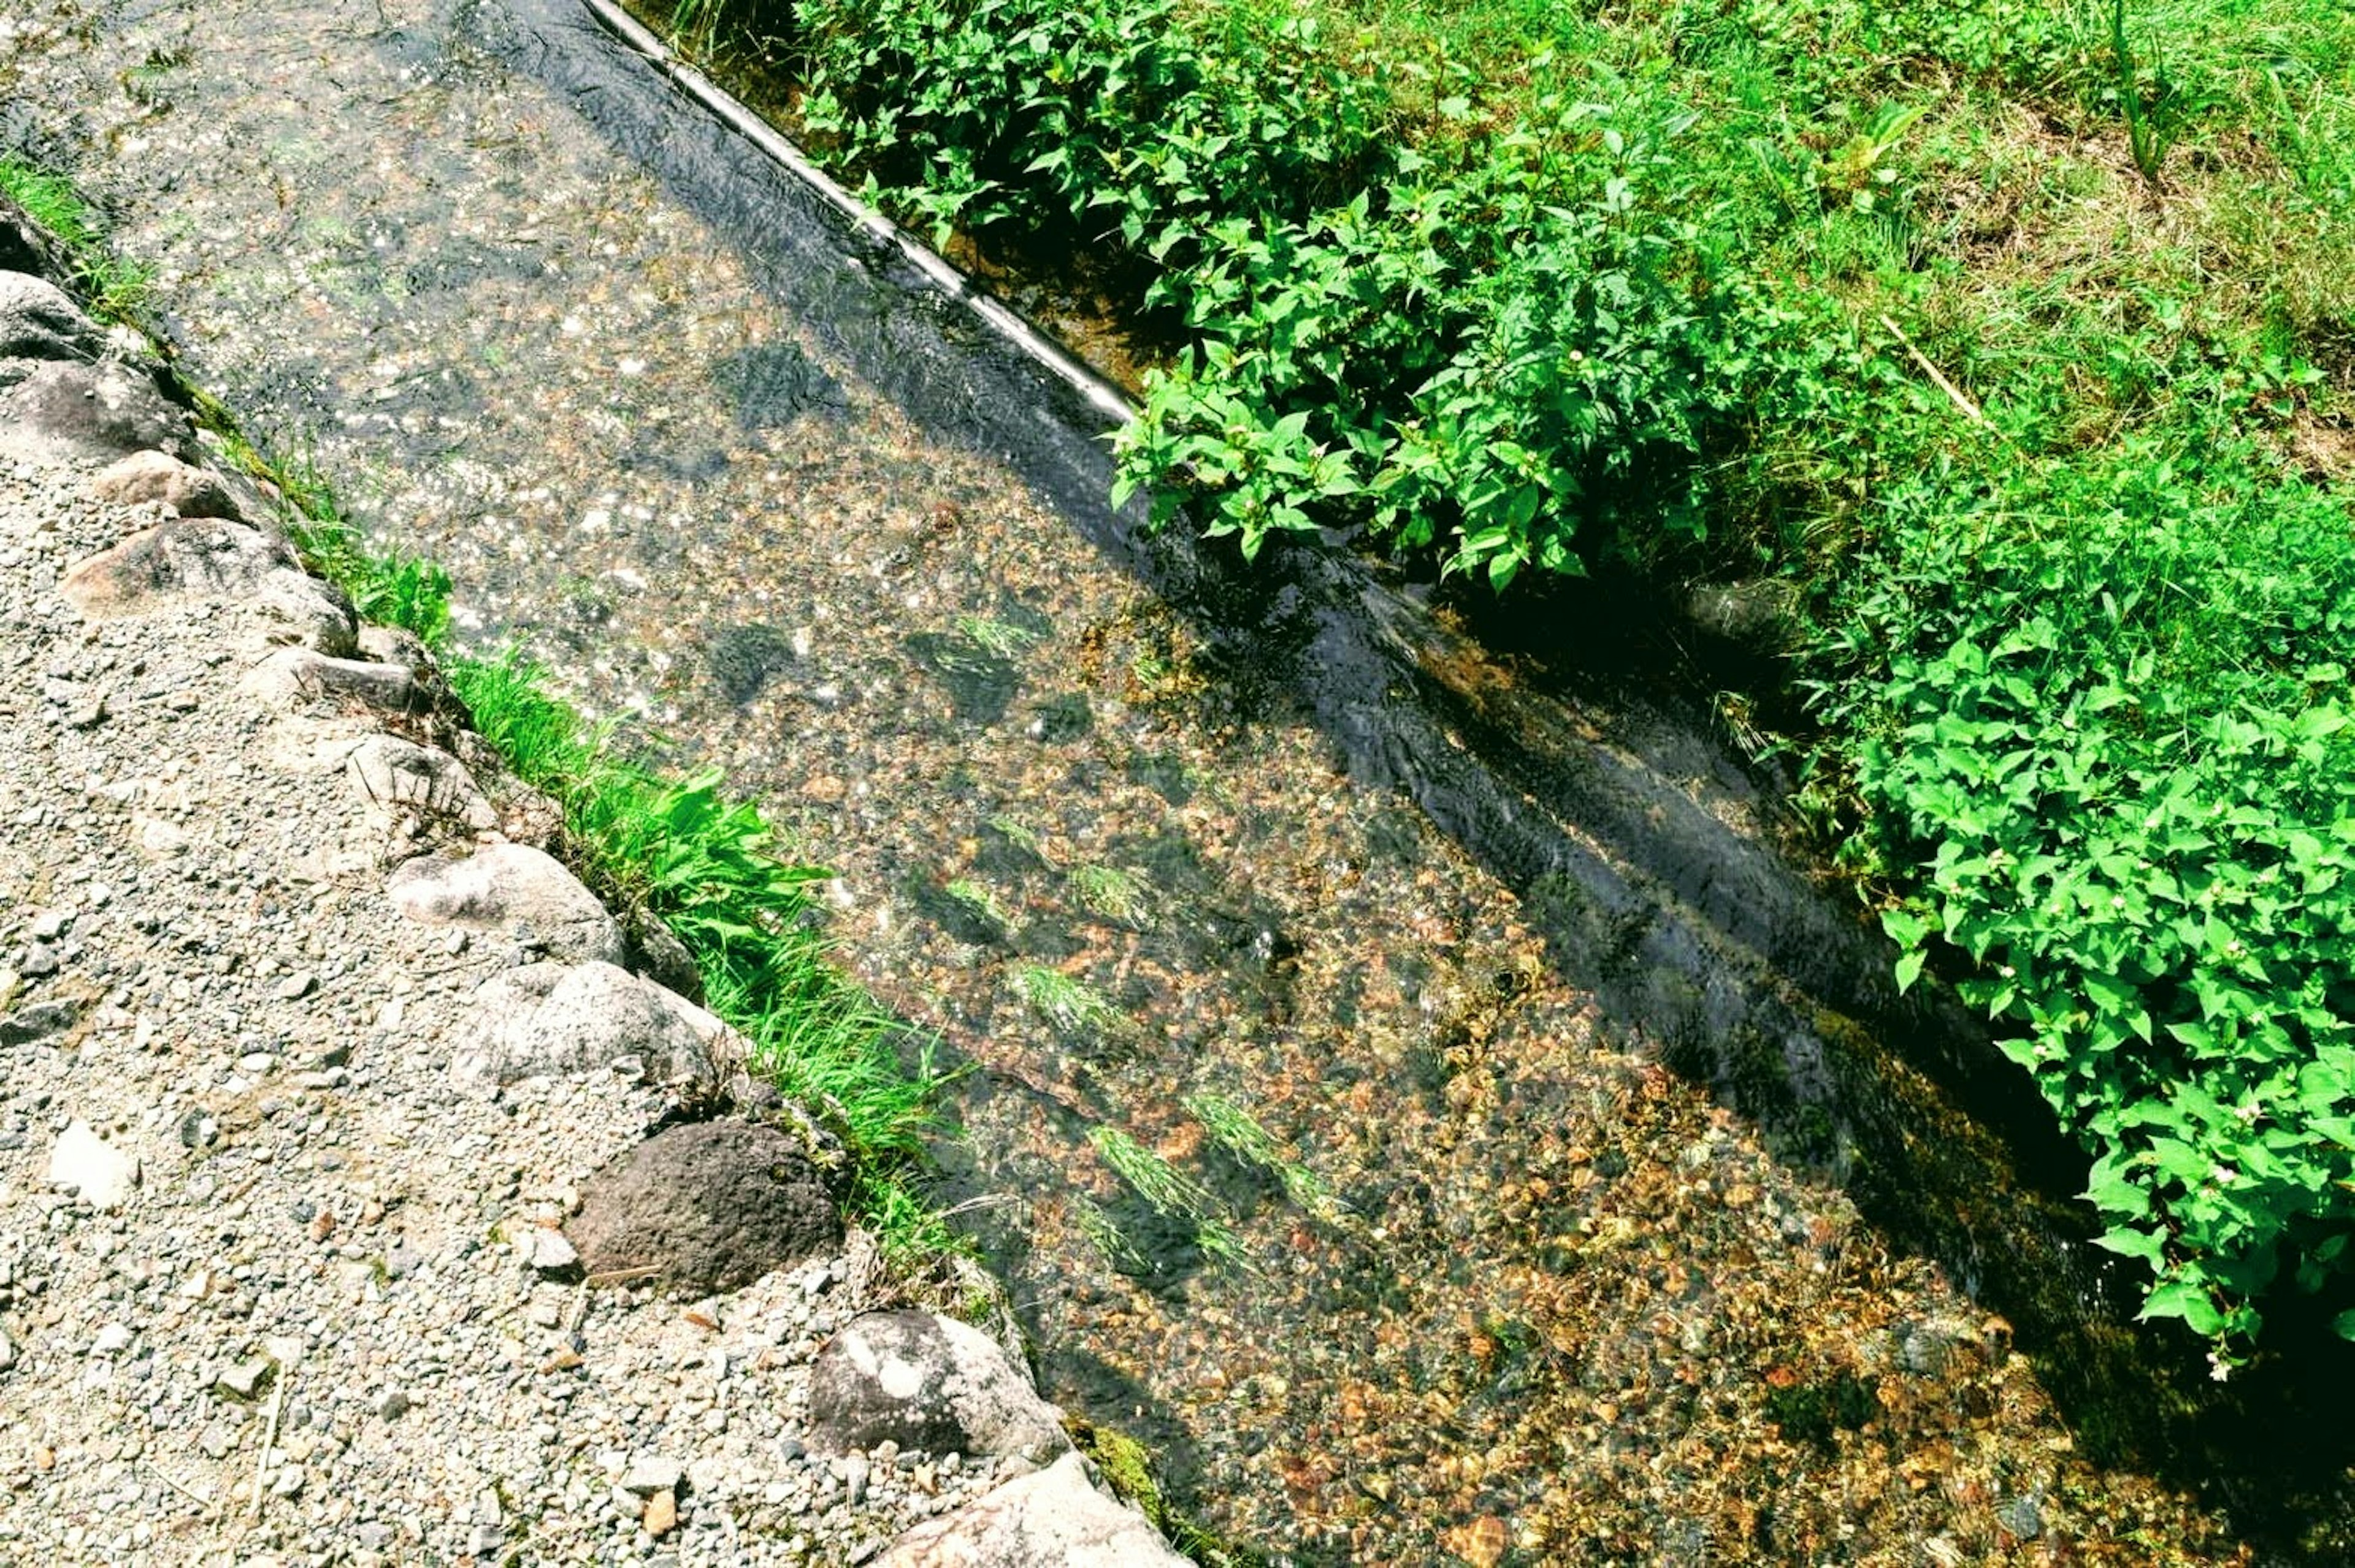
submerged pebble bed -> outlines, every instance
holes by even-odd
[[[1148,1442],[1204,1522],[1280,1560],[1369,1563],[2243,1562],[2215,1518],[2150,1478],[2088,1466],[2001,1319],[1860,1222],[1849,1199],[1603,1023],[1592,999],[1560,978],[1516,898],[1408,805],[1351,784],[1334,744],[1267,674],[1224,659],[990,454],[929,438],[758,282],[759,271],[489,44],[513,32],[496,0],[219,0],[199,8],[42,0],[13,7],[0,48],[0,91],[110,207],[125,252],[157,263],[155,301],[193,369],[281,451],[306,451],[377,540],[447,565],[469,636],[526,644],[582,699],[685,763],[719,763],[837,869],[833,930],[858,976],[962,1063],[946,1166],[1040,1344],[1049,1392]]]

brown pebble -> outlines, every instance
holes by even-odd
[[[659,1539],[674,1528],[678,1520],[675,1494],[667,1488],[655,1493],[648,1499],[642,1521],[643,1527],[649,1536]]]

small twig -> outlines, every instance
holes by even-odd
[[[603,1285],[647,1276],[660,1273],[663,1265],[650,1264],[587,1275],[583,1282],[583,1285]]]
[[[1911,340],[1890,315],[1881,313],[1878,319],[1894,336],[1916,364],[1969,420],[1984,428],[1992,428],[1980,408],[1940,370]]]
[[[251,1517],[257,1523],[261,1517],[267,1494],[264,1484],[280,1420],[286,1386],[291,1380],[292,1368],[281,1362],[274,1380],[267,1416],[264,1438],[257,1461]]]
[[[211,1501],[195,1491],[165,1471],[151,1458],[148,1462],[150,1469],[176,1491],[205,1510],[205,1517],[208,1520],[214,1516],[214,1507]]]

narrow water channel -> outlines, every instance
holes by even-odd
[[[673,96],[566,0],[0,0],[0,139],[76,167],[108,205],[190,368],[282,450],[306,450],[376,539],[449,566],[470,638],[526,643],[584,703],[682,763],[719,763],[839,870],[833,920],[846,965],[961,1065],[943,1165],[1037,1339],[1050,1394],[1154,1445],[1188,1508],[1273,1561],[1311,1563],[2244,1561],[2222,1516],[2122,1407],[2188,1407],[2167,1354],[2115,1324],[2066,1199],[2068,1159],[2006,1125],[2000,1061],[1959,1016],[1890,995],[1874,942],[1776,858],[1760,792],[1703,731],[1635,695],[1545,690],[1358,565],[1309,550],[1246,574],[1106,511],[1104,454],[1087,411],[828,222],[755,152]],[[2296,1523],[2317,1551],[2339,1539],[2328,1509]]]

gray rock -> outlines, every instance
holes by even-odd
[[[396,663],[329,657],[308,646],[289,646],[274,650],[240,682],[241,689],[272,707],[286,710],[302,702],[329,699],[346,699],[393,713],[421,710],[424,705],[410,667]],[[362,628],[359,641],[365,645],[373,628]]]
[[[0,269],[56,280],[69,276],[69,265],[62,251],[48,234],[14,199],[0,192]]]
[[[639,1497],[646,1497],[657,1492],[676,1490],[684,1476],[683,1466],[675,1459],[655,1454],[638,1454],[631,1457],[621,1483],[622,1489]]]
[[[339,591],[304,573],[284,542],[259,530],[222,519],[166,520],[68,569],[59,592],[87,618],[99,619],[148,613],[160,603],[189,599],[248,601],[258,604],[289,623],[295,635],[322,653],[340,656],[354,646],[355,618],[348,602]]]
[[[346,767],[355,787],[366,801],[386,812],[406,809],[428,816],[458,819],[475,833],[496,828],[499,814],[461,763],[446,752],[381,734],[361,741],[347,757]]]
[[[525,845],[495,844],[462,859],[430,855],[408,861],[394,871],[386,890],[396,908],[411,920],[482,931],[508,931],[527,926],[533,937],[557,958],[617,963],[623,948],[618,926],[593,895],[553,858]]]
[[[731,1290],[839,1244],[843,1229],[829,1182],[801,1141],[776,1127],[724,1120],[668,1127],[603,1167],[584,1186],[581,1208],[567,1230],[591,1276],[649,1277],[695,1296]]]
[[[219,1371],[215,1380],[216,1387],[234,1397],[243,1400],[255,1399],[276,1371],[277,1364],[267,1356],[255,1356],[230,1365]]]
[[[748,1050],[741,1039],[715,1016],[662,987],[610,964],[592,962],[570,966],[544,962],[499,972],[478,989],[471,1012],[476,1023],[453,1067],[458,1083],[511,1083],[526,1077],[569,1073],[610,1066],[625,1058],[637,1058],[645,1076],[667,1083],[718,1083]]]
[[[1686,612],[1697,629],[1756,655],[1771,655],[1785,650],[1792,643],[1796,625],[1797,592],[1791,583],[1780,580],[1764,578],[1694,586],[1686,594]]]
[[[416,635],[402,627],[377,624],[362,627],[359,636],[359,654],[364,658],[380,663],[401,666],[412,670],[429,667],[432,662],[431,653]]]
[[[26,1006],[0,1019],[0,1047],[17,1046],[52,1037],[71,1029],[80,1014],[80,1003],[67,999],[56,999]]]
[[[1054,1464],[998,1487],[954,1513],[915,1528],[894,1541],[879,1562],[888,1568],[1187,1568],[1187,1560],[1174,1552],[1142,1516],[1109,1499],[1089,1483],[1081,1456],[1069,1453]]]
[[[527,1262],[533,1270],[542,1275],[558,1277],[575,1275],[579,1273],[580,1259],[576,1249],[559,1231],[542,1226],[534,1226],[527,1238]]]
[[[632,912],[625,932],[625,967],[696,1003],[704,1000],[701,974],[694,957],[685,944],[660,918],[642,909]]]
[[[812,1430],[841,1450],[865,1450],[888,1438],[904,1447],[990,1456],[1015,1455],[1043,1464],[1071,1448],[1058,1409],[1039,1397],[1027,1375],[995,1341],[965,1323],[922,1311],[897,1310],[864,1314],[849,1322],[821,1349],[812,1365],[809,1395]]]
[[[149,377],[118,365],[45,360],[0,395],[0,454],[68,463],[105,462],[148,448],[184,453],[189,449],[187,416],[165,400]]]
[[[0,272],[0,359],[56,360],[94,360],[100,354],[104,338],[96,325],[64,292],[50,283],[18,271]]]
[[[2035,1541],[2044,1527],[2038,1492],[2031,1492],[2010,1499],[1996,1509],[1997,1519],[2006,1531],[2022,1541]]]
[[[47,1173],[49,1185],[71,1189],[84,1201],[100,1210],[112,1211],[127,1202],[139,1182],[140,1169],[137,1158],[108,1143],[85,1123],[75,1119],[54,1145]]]
[[[159,451],[144,451],[122,458],[91,480],[88,490],[96,499],[120,505],[160,504],[181,517],[244,521],[241,509],[219,476]]]

